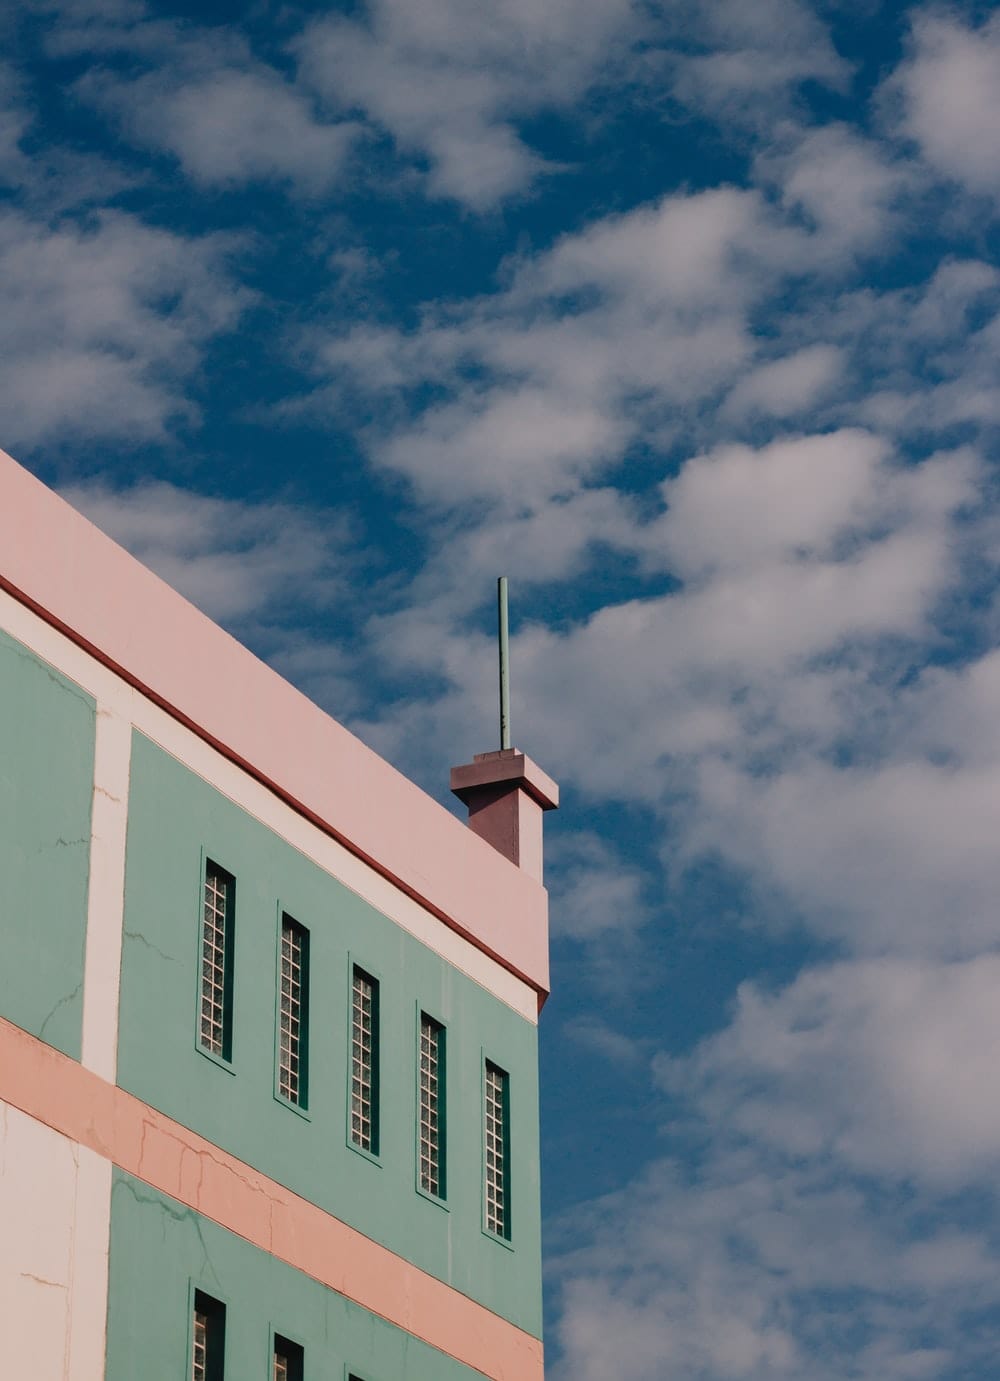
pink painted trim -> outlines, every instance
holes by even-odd
[[[549,988],[547,894],[537,882],[510,864],[458,820],[265,665],[0,450],[0,586],[343,845],[544,997]]]
[[[543,1381],[542,1342],[370,1239],[14,1025],[0,1018],[0,1099],[109,1160],[119,1168],[196,1211],[310,1277],[494,1381]]]

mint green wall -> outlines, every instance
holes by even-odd
[[[537,1030],[138,733],[132,753],[119,1047],[119,1082],[133,1093],[535,1336],[541,1336]],[[237,877],[233,1074],[197,1050],[196,1037],[203,852]],[[310,930],[311,1000],[309,1116],[305,1118],[273,1097],[276,939],[279,905]],[[381,981],[381,1157],[378,1165],[348,1147],[346,1139],[349,956]],[[415,1190],[416,1025],[418,1005],[447,1026],[447,1210]],[[482,1233],[482,1052],[511,1073],[513,1251]]]
[[[481,1375],[364,1310],[199,1215],[116,1170],[112,1202],[106,1381],[181,1381],[190,1374],[189,1344],[193,1286],[226,1303],[226,1376],[243,1381],[272,1381],[271,1337],[272,1330],[297,1341],[305,1351],[305,1381],[343,1381],[347,1363],[366,1381],[469,1381]]]
[[[84,957],[96,712],[93,700],[23,646],[0,631],[0,961],[0,1015],[79,1060],[81,1043],[83,961]]]

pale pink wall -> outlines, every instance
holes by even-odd
[[[548,989],[547,894],[537,881],[517,868],[152,574],[4,453],[0,451],[0,584],[111,663],[176,715],[267,782],[311,818],[545,995]]]
[[[0,1321],[4,1326],[0,1376],[31,1381],[97,1381],[104,1375],[111,1178],[111,1165],[0,1098]]]
[[[63,1262],[73,1235],[72,1167],[84,1149],[147,1183],[495,1381],[543,1381],[543,1355],[541,1342],[383,1247],[12,1024],[0,1018],[0,1100],[62,1136],[49,1134],[42,1169],[49,1165],[65,1198],[52,1209],[54,1239],[23,1259],[42,1262],[52,1271],[55,1288],[62,1289],[69,1268]],[[36,1313],[54,1328],[65,1327],[66,1311],[39,1294]],[[31,1173],[21,1166],[7,1187],[15,1200],[22,1185],[31,1193]],[[60,1376],[60,1371],[42,1372],[28,1367],[15,1374],[27,1377]],[[0,1233],[0,1271],[5,1261]],[[11,1252],[21,1253],[20,1237]]]

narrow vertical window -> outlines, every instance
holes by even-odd
[[[192,1381],[223,1381],[225,1346],[225,1305],[200,1291],[195,1291],[193,1321]]]
[[[507,1073],[487,1060],[485,1066],[484,1181],[486,1229],[504,1239],[510,1239],[509,1142],[509,1086]]]
[[[300,1345],[276,1334],[274,1338],[274,1350],[273,1381],[303,1381],[304,1369],[304,1350]]]
[[[206,1381],[207,1371],[208,1341],[208,1321],[207,1316],[196,1308],[194,1318],[193,1381]]]
[[[379,983],[355,964],[352,973],[351,1075],[350,1112],[350,1137],[354,1144],[375,1156],[379,1150],[378,1101],[378,1007]]]
[[[289,916],[283,914],[281,924],[279,995],[278,1093],[293,1104],[305,1108],[307,1103],[308,1042],[309,932]]]
[[[206,859],[204,886],[201,964],[200,1043],[208,1051],[228,1061],[232,1054],[232,988],[235,879],[212,861]]]
[[[420,1018],[419,1112],[419,1186],[426,1192],[441,1198],[445,1197],[444,1139],[443,1134],[445,1074],[445,1027],[422,1012]]]

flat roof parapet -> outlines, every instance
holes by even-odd
[[[405,891],[448,925],[534,988],[543,1001],[549,987],[547,895],[540,882],[516,866],[166,584],[5,453],[0,450],[0,587],[30,608]],[[524,789],[545,794],[556,786],[532,764]]]

